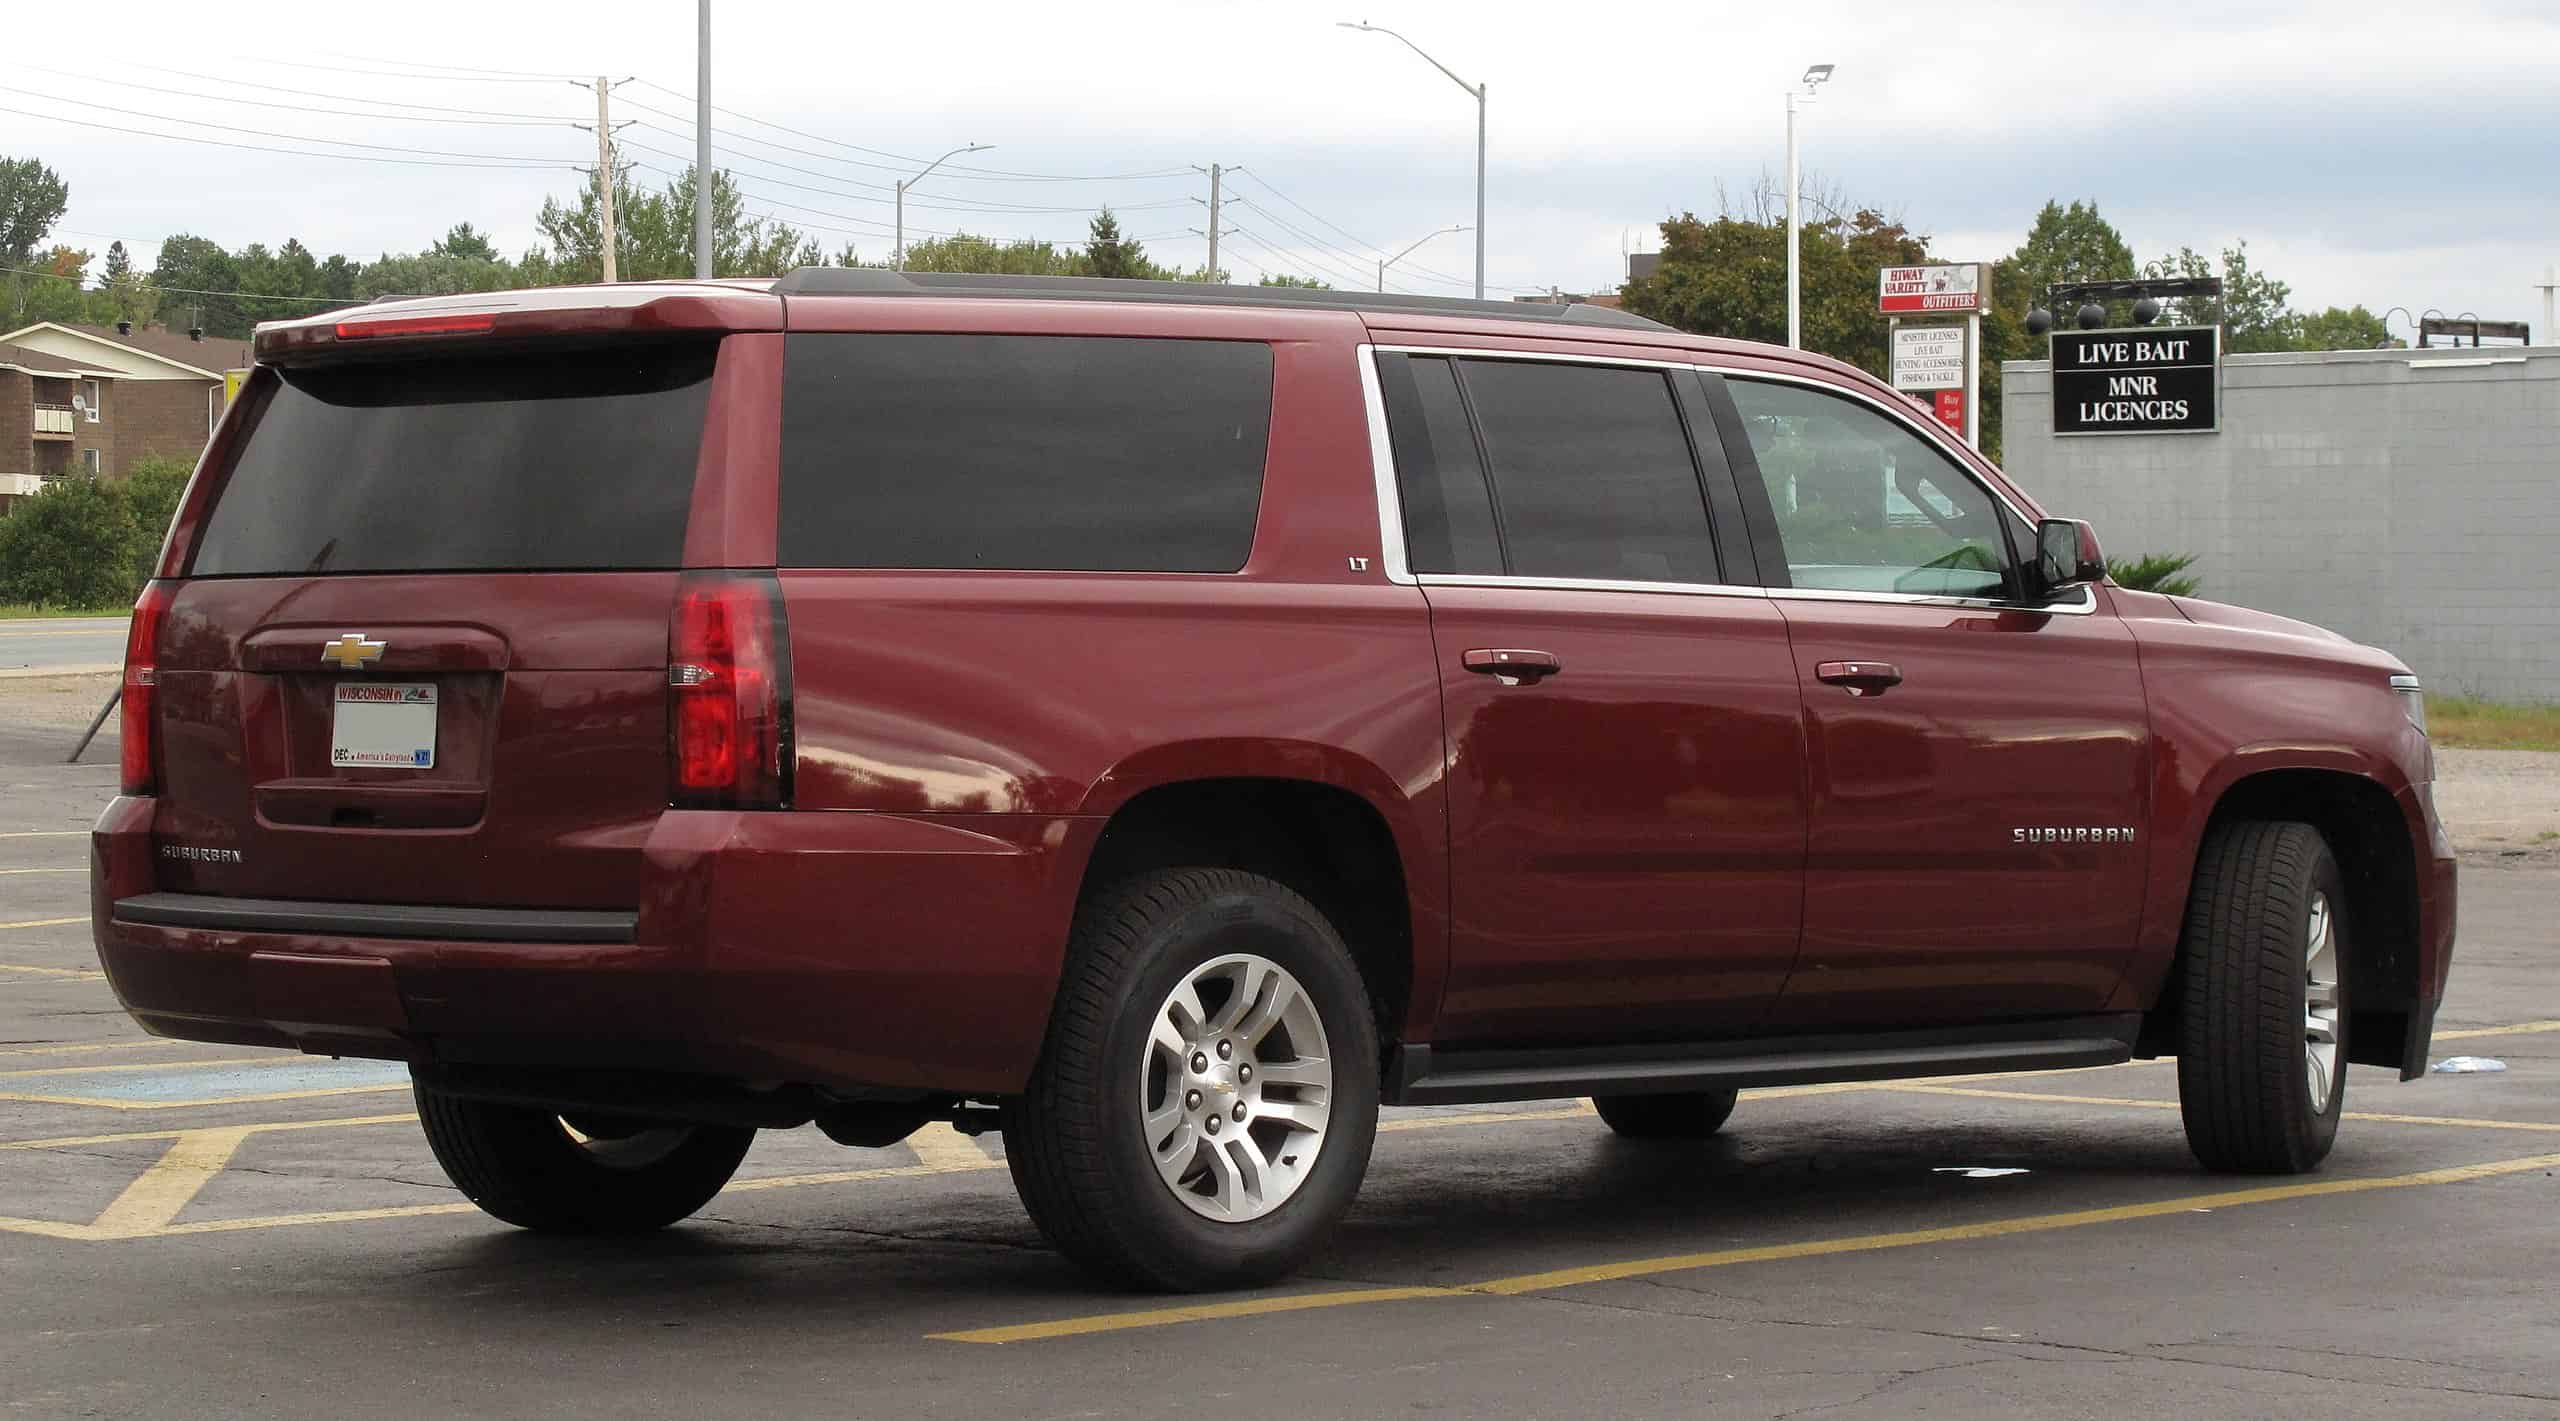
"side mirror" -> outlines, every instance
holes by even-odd
[[[2097,536],[2089,522],[2066,519],[2045,519],[2037,525],[2037,544],[2029,578],[2035,601],[2051,601],[2074,587],[2103,581],[2108,576]]]

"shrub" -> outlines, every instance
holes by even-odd
[[[2148,591],[2177,596],[2193,596],[2201,586],[2200,578],[2182,575],[2196,562],[2196,555],[2148,553],[2131,558],[2112,558],[2105,560],[2109,576],[2116,584],[2130,589]]]
[[[85,610],[131,604],[150,574],[193,467],[189,462],[151,454],[136,461],[122,480],[105,480],[73,475],[53,482],[0,521],[0,602],[23,603],[46,609]]]
[[[83,477],[61,478],[21,503],[0,524],[0,601],[21,602],[48,608],[87,609],[131,602],[140,589],[133,551],[135,539],[130,505],[120,489],[109,482]]]

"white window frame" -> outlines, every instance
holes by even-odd
[[[91,478],[102,475],[102,455],[99,449],[93,446],[80,450],[80,456],[84,470]]]
[[[85,420],[90,423],[101,422],[104,384],[101,380],[85,379],[79,383],[84,398]]]

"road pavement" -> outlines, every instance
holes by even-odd
[[[35,676],[86,673],[120,668],[125,647],[127,617],[0,620],[0,676]]]
[[[1724,1136],[1700,1145],[1641,1145],[1612,1138],[1579,1102],[1390,1112],[1370,1181],[1336,1241],[1303,1276],[1259,1293],[1172,1299],[1097,1289],[1046,1248],[1010,1193],[999,1141],[934,1128],[887,1150],[840,1149],[808,1130],[762,1134],[737,1182],[691,1223],[637,1242],[536,1238],[485,1219],[450,1189],[419,1136],[398,1067],[143,1038],[118,1011],[88,945],[84,829],[114,787],[113,737],[77,766],[0,744],[0,1411],[37,1416],[481,1417],[794,1416],[1215,1418],[1788,1416],[2549,1418],[2560,1410],[2560,984],[2551,973],[2560,867],[2488,858],[2465,869],[2462,945],[2436,1051],[2496,1057],[2504,1072],[2420,1078],[2356,1070],[2337,1154],[2305,1178],[2208,1176],[2185,1153],[2169,1066],[1748,1093]]]

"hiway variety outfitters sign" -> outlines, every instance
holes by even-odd
[[[2220,332],[2217,326],[2149,327],[2054,333],[2051,339],[2054,432],[2059,435],[2212,432],[2218,429]]]
[[[1978,312],[1985,308],[1987,294],[1982,264],[1941,264],[1935,265],[1882,268],[1880,275],[1879,312],[1888,315],[1900,315]]]

